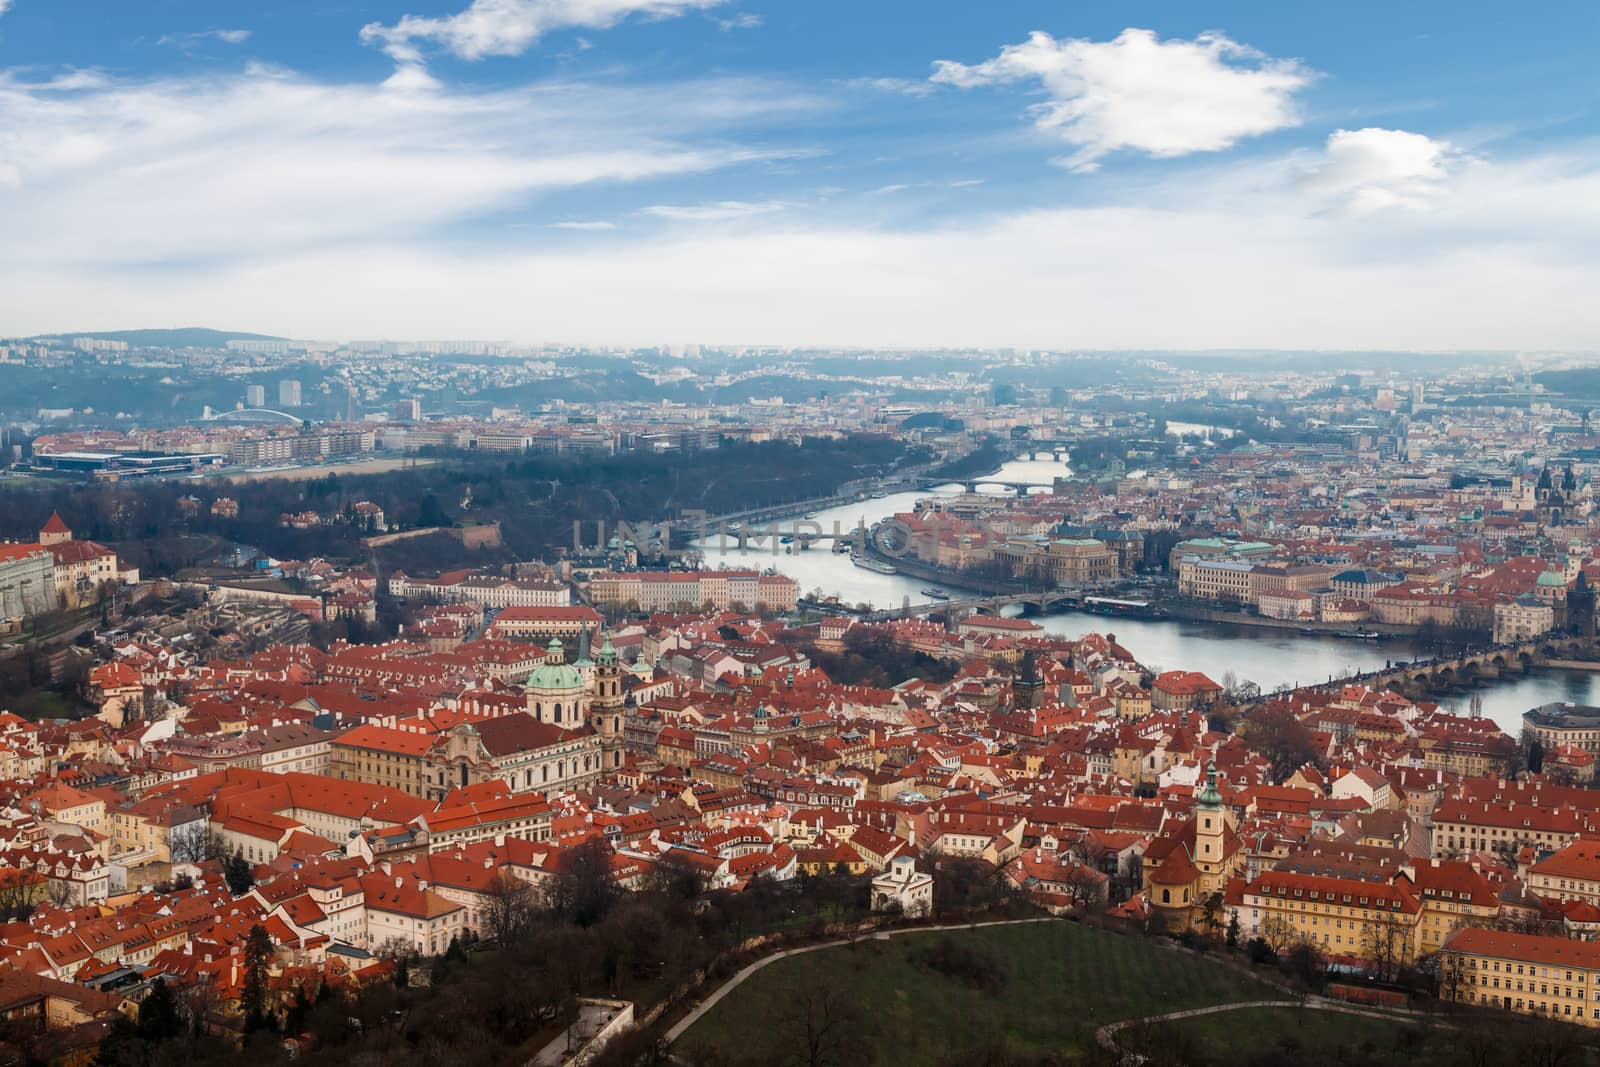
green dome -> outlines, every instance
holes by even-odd
[[[552,638],[547,648],[547,659],[531,673],[525,687],[530,690],[553,691],[581,690],[585,684],[582,675],[574,666],[565,662],[563,647],[559,639]]]
[[[1564,573],[1557,571],[1547,571],[1540,574],[1537,580],[1537,585],[1545,587],[1564,587],[1566,584],[1566,579]]]
[[[557,691],[581,689],[584,684],[582,676],[576,668],[569,664],[542,664],[531,673],[525,688],[546,691]]]

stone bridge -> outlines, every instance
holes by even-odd
[[[876,611],[861,616],[868,621],[885,621],[931,614],[996,614],[1010,606],[1021,606],[1026,614],[1046,614],[1055,611],[1083,608],[1084,593],[1056,590],[1047,592],[1023,592],[965,597],[939,601],[913,603],[906,607]]]
[[[1325,682],[1298,686],[1300,690],[1332,690],[1348,685],[1360,685],[1379,690],[1390,689],[1414,697],[1454,687],[1469,686],[1478,680],[1492,680],[1506,674],[1519,674],[1545,664],[1585,659],[1589,654],[1582,639],[1568,634],[1552,633],[1522,642],[1475,648],[1426,660],[1395,664],[1382,670],[1363,672]],[[1263,695],[1263,701],[1287,695],[1291,689]],[[1240,709],[1248,712],[1260,704],[1251,704]]]
[[[1000,487],[1020,497],[1028,495],[1031,490],[1054,490],[1054,482],[1005,480],[997,477],[978,477],[972,478],[929,479],[922,482],[920,488],[926,491],[931,491],[942,485],[960,484],[966,493],[971,494],[977,493],[980,486]]]

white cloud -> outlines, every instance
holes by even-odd
[[[763,23],[762,17],[756,14],[742,13],[726,18],[715,18],[716,23],[720,29],[726,32],[743,29],[752,29],[760,27]]]
[[[729,200],[689,205],[653,205],[641,209],[641,214],[673,221],[688,222],[723,222],[782,211],[788,206],[783,201],[770,200],[757,202]]]
[[[158,39],[157,44],[177,46],[186,50],[193,49],[207,40],[216,40],[226,44],[236,45],[244,43],[250,38],[252,31],[245,29],[213,29],[204,31],[179,34],[166,35]]]
[[[1400,131],[1340,131],[1318,153],[1173,166],[1140,183],[1086,183],[1074,205],[1023,210],[997,194],[948,197],[995,213],[934,221],[924,212],[887,223],[904,198],[827,197],[817,173],[798,177],[786,201],[720,182],[699,203],[639,190],[637,214],[563,198],[559,215],[526,210],[548,191],[692,176],[796,153],[741,145],[743,131],[770,132],[819,102],[770,83],[738,79],[630,87],[561,80],[508,90],[467,90],[426,82],[373,86],[325,82],[253,66],[237,75],[132,82],[85,70],[32,82],[0,70],[0,204],[8,253],[0,262],[0,321],[19,334],[194,320],[298,336],[470,336],[632,343],[683,335],[739,343],[1148,348],[1275,347],[1594,349],[1600,333],[1600,148],[1590,143],[1517,160],[1467,160],[1446,142]],[[553,240],[506,239],[500,220],[571,231]]]
[[[240,74],[195,80],[115,81],[100,75],[76,75],[35,85],[0,76],[0,175],[0,211],[11,256],[78,264],[187,263],[298,251],[341,243],[429,239],[450,225],[521,207],[552,190],[698,174],[742,163],[788,157],[783,150],[746,148],[735,141],[737,127],[810,108],[814,102],[763,83],[735,80],[631,88],[562,81],[509,90],[481,91],[326,83],[258,66]]]
[[[561,29],[607,29],[629,17],[666,18],[719,6],[725,0],[474,0],[466,10],[444,17],[406,15],[393,25],[372,22],[361,29],[362,40],[381,45],[386,52],[402,64],[419,64],[424,60],[419,42],[434,42],[460,58],[474,60],[490,56],[520,56],[544,34]]]
[[[1408,131],[1374,128],[1338,130],[1329,136],[1323,155],[1308,166],[1302,180],[1306,188],[1338,209],[1360,214],[1395,207],[1418,209],[1427,207],[1445,192],[1451,172],[1463,162],[1463,157],[1450,143]]]
[[[101,247],[117,250],[149,231],[131,210],[101,214],[43,240],[35,235],[0,264],[0,319],[18,334],[192,319],[198,307],[214,322],[297,336],[474,336],[603,343],[648,343],[667,335],[738,343],[1149,348],[1245,347],[1590,350],[1600,335],[1600,212],[1600,159],[1592,149],[1569,154],[1479,163],[1455,173],[1431,210],[1358,215],[1308,213],[1295,159],[1283,162],[1283,179],[1264,191],[1257,167],[1176,174],[1119,202],[1004,213],[893,231],[847,214],[748,213],[714,228],[647,229],[524,248],[418,239],[403,229],[308,247],[215,246],[215,262],[169,269],[102,269]],[[185,234],[213,223],[214,198],[206,197]],[[307,224],[305,213],[275,202],[276,217],[293,227]],[[147,190],[142,184],[118,202],[130,209]]]
[[[934,92],[934,86],[924,81],[892,77],[853,78],[844,83],[850,87],[908,96],[919,97],[927,96]]]
[[[5,14],[11,5],[12,0],[0,0],[0,15]]]
[[[931,82],[964,88],[1039,81],[1049,99],[1031,109],[1037,129],[1076,149],[1060,162],[1075,171],[1093,170],[1104,156],[1127,148],[1161,158],[1225,149],[1242,139],[1299,124],[1293,94],[1313,81],[1315,74],[1296,60],[1272,59],[1215,31],[1191,40],[1160,40],[1153,31],[1129,28],[1108,43],[1076,39],[1058,40],[1043,32],[1032,33],[1026,42],[1005,47],[997,57],[972,66],[952,61],[937,61]]]

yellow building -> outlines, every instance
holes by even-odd
[[[1492,923],[1499,915],[1498,887],[1468,862],[1435,860],[1418,860],[1406,873],[1423,910],[1418,923],[1416,953],[1419,958],[1435,951],[1456,931],[1465,926]]]
[[[1471,927],[1460,930],[1444,944],[1440,995],[1461,1002],[1600,1027],[1600,943]]]
[[[1380,965],[1404,965],[1417,958],[1422,905],[1405,878],[1391,884],[1275,870],[1265,872],[1243,888],[1235,908],[1245,938],[1262,937],[1278,951],[1307,942],[1325,955]]]

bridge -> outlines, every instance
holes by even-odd
[[[1019,496],[1027,495],[1031,490],[1054,490],[1054,482],[1018,481],[990,478],[967,478],[926,479],[918,487],[925,491],[930,491],[940,486],[960,483],[966,493],[971,494],[977,493],[980,486],[1001,487]]]
[[[280,411],[263,408],[244,408],[213,412],[208,409],[208,413],[203,416],[203,421],[249,424],[268,424],[301,425],[304,421],[303,417]]]
[[[1262,696],[1260,700],[1240,707],[1246,713],[1271,700],[1287,696],[1294,691],[1333,691],[1348,685],[1359,685],[1376,690],[1393,690],[1409,697],[1418,698],[1446,689],[1470,686],[1476,682],[1492,680],[1509,673],[1523,673],[1544,665],[1559,665],[1585,659],[1589,654],[1586,644],[1580,637],[1552,632],[1526,641],[1475,648],[1426,660],[1391,664],[1385,668],[1279,690]]]
[[[889,621],[933,614],[996,614],[1010,606],[1021,606],[1025,613],[1047,614],[1056,611],[1083,608],[1085,593],[1079,591],[1053,590],[1045,592],[1023,592],[982,595],[916,603],[898,608],[873,611],[860,616],[866,621]],[[928,580],[937,581],[937,577]]]

